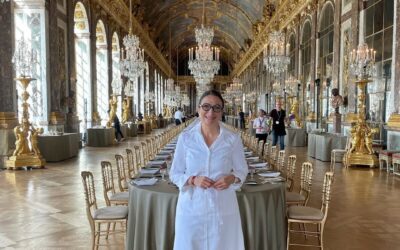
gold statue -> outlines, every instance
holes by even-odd
[[[109,119],[106,124],[106,127],[110,128],[114,118],[116,114],[117,108],[117,97],[116,95],[112,95],[112,98],[110,98],[109,103],[110,107],[109,114]]]
[[[15,141],[16,148],[13,153],[13,156],[16,156],[30,153],[30,150],[27,138],[28,136],[28,131],[25,127],[23,128],[19,125],[14,128],[15,138],[16,136],[16,143]]]
[[[374,129],[370,129],[370,130],[366,135],[365,139],[365,143],[367,150],[369,154],[373,154],[372,143],[373,139],[373,135],[379,132],[379,129],[377,128],[372,128]]]
[[[297,100],[294,100],[291,106],[290,115],[293,116],[294,116],[295,121],[298,128],[301,128],[302,126],[302,125],[299,112],[299,104]]]
[[[122,104],[122,110],[123,108],[122,117],[122,122],[123,124],[127,122],[129,118],[130,108],[130,100],[127,98],[125,98]]]
[[[166,105],[164,105],[163,110],[163,117],[168,118],[172,118],[172,114],[170,108]]]
[[[351,137],[351,147],[348,152],[350,153],[355,151],[355,149],[359,147],[361,137],[360,135],[360,131],[358,130],[358,126],[354,126],[350,129]]]
[[[43,128],[32,128],[31,131],[31,135],[30,139],[32,148],[32,152],[34,155],[41,156],[41,153],[39,148],[38,147],[38,135],[42,134],[43,132]]]

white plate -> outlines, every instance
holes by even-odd
[[[263,173],[258,173],[259,176],[272,178],[280,176],[280,172],[267,172]]]

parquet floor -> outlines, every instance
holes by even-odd
[[[90,249],[90,228],[87,220],[80,171],[89,170],[93,172],[96,183],[98,202],[100,206],[105,205],[103,198],[100,165],[100,160],[109,160],[114,162],[114,153],[124,153],[126,147],[132,147],[141,138],[130,138],[129,140],[107,148],[96,148],[88,147],[81,149],[78,157],[59,163],[49,163],[45,169],[26,171],[0,171],[0,249]],[[344,169],[337,163],[332,199],[325,230],[324,240],[326,249],[355,250],[400,249],[400,178],[375,169],[363,168]],[[297,155],[297,177],[300,177],[300,163],[304,161],[311,161],[315,167],[310,205],[319,207],[321,199],[321,187],[324,173],[328,170],[330,164],[307,158],[307,148],[289,148],[289,153]],[[113,236],[108,240],[118,245],[106,249],[123,249],[123,237]],[[294,190],[299,190],[297,184]],[[302,237],[297,238],[303,242]]]

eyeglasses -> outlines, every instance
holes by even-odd
[[[203,104],[198,106],[200,107],[205,111],[207,112],[212,109],[214,113],[215,112],[218,113],[222,111],[223,109],[224,108],[220,105],[217,105],[219,104],[213,106],[213,105],[206,103]]]

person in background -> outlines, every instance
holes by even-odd
[[[176,111],[174,115],[175,120],[175,124],[177,125],[180,125],[182,123],[183,115],[182,109],[179,107],[177,111]]]
[[[256,138],[258,138],[258,141],[262,140],[264,144],[267,140],[267,138],[269,131],[268,120],[266,112],[262,109],[260,109],[258,115],[259,115],[253,122],[253,128],[256,129]]]
[[[239,112],[239,119],[240,125],[240,129],[245,129],[245,114],[241,109]]]
[[[225,123],[226,121],[225,113],[223,110],[221,121]]]
[[[121,127],[119,119],[117,115],[115,114],[113,118],[113,126],[115,130],[115,141],[124,141],[125,139],[121,130]],[[118,137],[120,134],[120,140]],[[108,112],[110,112],[109,110]]]
[[[281,107],[282,105],[281,101],[277,101],[276,104],[276,108],[274,109],[270,112],[270,116],[272,119],[272,134],[273,138],[272,142],[272,146],[275,146],[279,139],[280,149],[280,150],[284,150],[285,147],[284,142],[284,136],[286,135],[285,126],[285,119],[286,115],[285,110],[284,111]]]
[[[214,90],[208,90],[201,96],[198,111],[200,116],[199,121],[188,129],[183,131],[179,136],[170,173],[171,181],[179,187],[179,193],[175,221],[175,235],[174,250],[191,249],[211,249],[215,250],[226,249],[244,250],[244,240],[237,198],[235,189],[239,188],[246,178],[248,169],[244,154],[243,145],[240,135],[231,131],[224,126],[221,121],[224,105],[224,101],[220,93]]]

